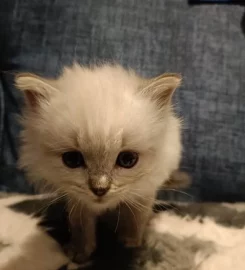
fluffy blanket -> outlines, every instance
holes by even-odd
[[[48,270],[91,269],[124,270],[128,269],[137,270],[215,270],[219,269],[226,270],[245,270],[245,204],[183,203],[175,203],[163,202],[155,206],[155,211],[146,231],[142,247],[137,249],[125,249],[114,241],[113,233],[107,231],[102,223],[98,230],[98,249],[91,260],[87,265],[77,266],[70,262],[63,252],[63,247],[69,240],[69,233],[65,211],[62,202],[54,203],[54,198],[45,195],[31,196],[15,195],[7,196],[2,194],[0,201],[0,270]]]

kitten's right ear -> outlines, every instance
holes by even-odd
[[[46,79],[30,73],[19,73],[15,78],[15,86],[24,93],[26,104],[29,109],[34,110],[35,110],[39,103],[44,100],[48,101],[50,97],[53,93],[58,91],[56,87],[55,86],[54,80]]]
[[[145,80],[141,92],[155,102],[160,107],[158,108],[163,108],[167,105],[171,103],[171,101],[174,91],[180,86],[182,78],[180,74],[170,73],[165,73],[161,75],[154,78]]]

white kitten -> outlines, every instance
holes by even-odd
[[[156,191],[169,178],[171,173],[178,168],[181,154],[180,127],[180,121],[174,115],[171,104],[172,94],[179,85],[181,80],[179,75],[173,74],[164,74],[152,79],[141,78],[131,70],[126,70],[118,65],[105,65],[86,68],[75,64],[70,68],[65,68],[63,74],[57,79],[45,79],[32,74],[21,74],[16,77],[16,86],[25,93],[26,101],[26,106],[23,116],[23,126],[20,164],[26,171],[34,183],[43,183],[69,199],[68,207],[70,215],[74,246],[80,253],[80,257],[89,256],[95,247],[95,227],[96,217],[108,209],[114,209],[120,205],[121,222],[117,225],[119,237],[127,246],[140,246],[143,232],[149,216]],[[81,234],[81,222],[85,231]]]

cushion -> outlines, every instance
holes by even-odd
[[[117,61],[124,65],[134,68],[142,75],[151,76],[164,72],[180,72],[184,79],[182,88],[177,91],[175,97],[175,106],[180,116],[184,119],[183,134],[184,149],[182,167],[193,175],[193,185],[188,191],[198,200],[232,201],[245,199],[245,141],[244,137],[245,127],[245,79],[244,75],[245,63],[244,35],[240,26],[244,10],[242,7],[229,5],[204,5],[192,7],[188,6],[187,1],[137,0],[96,0],[92,1],[62,0],[58,1],[50,0],[43,1],[35,0],[0,0],[0,48],[1,54],[0,65],[1,69],[0,90],[1,109],[0,126],[0,142],[1,146],[0,167],[0,183],[1,189],[25,191],[31,192],[29,186],[25,184],[23,176],[15,167],[18,154],[18,136],[20,128],[15,117],[20,111],[21,103],[20,94],[13,88],[13,71],[29,71],[51,76],[57,75],[64,65],[69,65],[75,60],[83,64],[107,60]],[[179,199],[189,199],[184,195],[177,195]]]
[[[97,250],[87,263],[80,267],[73,264],[63,252],[63,247],[68,243],[69,239],[67,216],[64,210],[64,206],[61,201],[54,203],[54,197],[42,196],[26,196],[14,195],[0,198],[0,219],[6,220],[0,224],[0,269],[7,270],[30,270],[34,269],[41,270],[52,270],[85,269],[89,270],[104,269],[112,270],[116,269],[121,270],[131,269],[136,270],[187,270],[191,269],[206,270],[213,270],[217,269],[228,270],[232,269],[237,270],[244,269],[245,243],[244,237],[245,231],[245,204],[197,203],[179,203],[171,204],[164,202],[155,205],[158,210],[153,214],[145,233],[142,246],[138,248],[127,249],[115,241],[115,223],[105,227],[106,222],[98,223],[98,233]]]

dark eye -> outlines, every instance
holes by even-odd
[[[138,154],[134,152],[126,151],[124,152],[119,153],[118,158],[117,156],[116,164],[121,167],[126,168],[131,168],[136,165],[136,164],[138,160]]]
[[[69,151],[71,152],[66,152],[62,154],[62,158],[63,162],[67,167],[72,168],[76,168],[85,166],[85,162],[82,154],[78,151]]]

